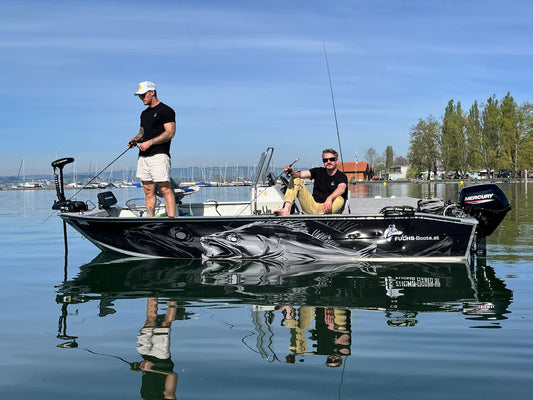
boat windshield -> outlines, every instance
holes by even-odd
[[[254,181],[254,186],[258,186],[260,184],[267,182],[267,176],[273,154],[274,148],[272,147],[268,147],[267,150],[262,153],[260,157],[257,165],[256,174]]]

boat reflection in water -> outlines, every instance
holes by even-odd
[[[348,263],[335,264],[322,262],[282,264],[246,261],[236,263],[194,260],[113,260],[103,253],[90,263],[82,266],[76,278],[64,281],[58,288],[57,301],[62,307],[58,338],[62,340],[61,347],[78,347],[77,338],[66,333],[66,319],[69,305],[91,301],[99,301],[99,316],[103,317],[115,312],[113,301],[119,299],[137,299],[146,298],[147,316],[138,338],[138,350],[143,358],[142,362],[129,364],[132,369],[143,370],[143,389],[146,380],[153,379],[147,386],[173,387],[176,378],[170,356],[170,329],[174,321],[185,320],[203,307],[213,310],[215,305],[250,306],[256,351],[265,359],[292,363],[311,355],[326,355],[326,366],[340,366],[344,357],[351,355],[352,334],[351,319],[353,310],[374,310],[383,313],[386,323],[392,327],[414,327],[421,312],[456,312],[475,322],[476,327],[499,327],[495,321],[504,319],[513,294],[500,279],[496,277],[493,269],[478,261],[478,265],[452,264],[402,264]],[[280,360],[273,348],[275,330],[272,325],[276,313],[288,330],[283,331],[289,338],[289,349]]]

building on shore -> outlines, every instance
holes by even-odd
[[[372,181],[374,174],[374,169],[366,162],[347,162],[343,163],[339,163],[338,168],[346,174],[349,182],[362,181]]]

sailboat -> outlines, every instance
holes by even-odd
[[[17,187],[19,188],[26,189],[34,189],[41,188],[44,186],[40,183],[35,181],[32,181],[26,182],[25,171],[24,158],[22,158],[21,164],[19,168],[19,172],[17,178],[17,182],[19,181],[20,173],[22,169],[22,182],[18,183]]]

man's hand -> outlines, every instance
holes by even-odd
[[[148,149],[153,144],[153,140],[149,140],[138,144],[138,148],[142,151],[144,151]]]
[[[323,210],[324,214],[328,214],[332,212],[332,200],[328,197],[324,203],[323,206]]]
[[[135,147],[137,146],[137,142],[135,138],[132,138],[128,143],[128,147],[131,148]]]
[[[292,174],[293,170],[291,166],[285,166],[284,171],[284,173],[288,175]]]

